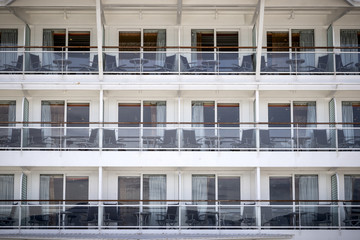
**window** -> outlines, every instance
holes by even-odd
[[[268,115],[269,127],[290,127],[291,118],[290,105],[291,104],[283,103],[270,103],[272,104],[268,104]],[[280,123],[285,123],[283,124],[278,124]]]
[[[10,174],[1,174],[0,177],[0,200],[13,200],[14,198],[14,175]],[[3,204],[8,204],[4,202],[3,202]]]
[[[141,122],[141,104],[139,103],[119,103],[118,106],[118,120],[119,122],[128,123],[126,124],[119,124],[119,127],[137,127],[139,126],[139,122]]]
[[[149,127],[164,126],[161,124],[149,124],[150,123],[162,122],[166,122],[166,102],[164,101],[144,101],[143,104],[143,122],[149,123],[144,125],[144,127]]]
[[[316,102],[302,102],[296,101],[294,102],[293,103],[293,122],[298,123],[316,123]],[[304,127],[310,126],[311,125],[302,124],[304,125],[299,124],[299,126]]]
[[[40,177],[40,200],[62,200],[63,198],[63,179],[64,181],[63,175],[53,175],[41,174]]]
[[[16,29],[0,29],[0,46],[17,46],[18,44],[18,30]],[[6,49],[6,51],[10,51],[12,50]]]
[[[232,176],[218,176],[218,200],[240,200],[241,189],[240,186],[240,177]],[[226,204],[233,205],[240,205],[240,202],[234,202],[228,201],[230,202],[221,202],[222,205],[228,205]]]
[[[71,202],[66,202],[69,204],[74,204],[83,202],[87,202],[88,198],[89,190],[89,178],[86,176],[70,176],[66,177],[66,187],[65,196],[66,200],[75,200]]]
[[[9,126],[14,125],[8,122],[15,122],[16,120],[16,101],[12,101],[0,100],[0,126]]]
[[[215,204],[214,199],[215,201],[215,175],[193,175],[192,178],[192,200],[197,201],[201,200],[205,200],[205,202],[196,202],[195,204],[215,205],[213,204]]]
[[[345,200],[360,200],[360,175],[346,175],[344,176],[345,188]],[[354,204],[358,205],[359,204],[355,202]]]
[[[60,123],[64,122],[64,118],[65,102],[63,101],[42,101],[41,104],[41,121],[44,122],[50,122],[52,123],[48,126],[61,126],[64,125]]]
[[[319,200],[318,181],[318,175],[295,175],[294,180],[292,177],[282,176],[275,176],[269,178],[270,190],[270,200],[272,205],[283,205],[292,204],[292,202],[287,202],[287,200]],[[293,192],[292,184],[295,180],[295,192]]]
[[[342,119],[344,123],[360,123],[360,102],[356,102],[344,101],[342,103]],[[359,127],[359,125],[355,124],[353,126],[355,127]],[[346,125],[349,127],[352,125],[350,125]]]
[[[67,117],[68,127],[89,127],[89,103],[68,103],[67,106]]]
[[[22,69],[22,56],[20,57],[17,52],[19,50],[16,48],[0,48],[0,51],[7,51],[0,54],[0,61],[2,66],[9,65],[14,66],[15,64],[14,63],[17,63],[18,59],[21,61],[21,63],[16,64],[16,68],[20,67],[19,68],[18,70]],[[0,46],[18,46],[18,30],[16,29],[0,29]],[[21,66],[19,65],[18,64],[21,64]]]

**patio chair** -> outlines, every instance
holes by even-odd
[[[183,128],[183,140],[184,144],[183,147],[186,148],[198,148],[202,146],[202,143],[198,142],[202,139],[196,139],[195,130],[184,130]]]
[[[167,210],[166,214],[157,214],[158,219],[156,221],[158,222],[159,226],[166,226],[167,224],[171,226],[173,226],[178,222],[177,217],[178,219],[178,213],[177,215],[178,209],[178,205],[169,205],[167,209]]]
[[[317,67],[311,66],[307,66],[305,67],[309,69],[308,72],[328,72],[329,70],[329,55],[323,55],[325,56],[321,56],[318,58],[318,62]]]
[[[4,215],[1,217],[0,218],[0,226],[14,226],[14,224],[17,220],[16,216],[15,216],[17,208],[18,208],[17,203],[14,203],[11,208],[9,215]]]
[[[28,147],[45,147],[46,145],[46,144],[42,135],[42,129],[30,128],[29,131],[29,138]]]
[[[263,148],[270,148],[274,147],[275,144],[271,141],[270,137],[269,130],[260,130],[260,147]]]
[[[348,207],[351,206],[349,203],[344,202],[343,205],[344,210],[345,214],[345,218],[343,221],[346,227],[347,226],[354,226],[359,227],[360,225],[360,211],[359,207]]]
[[[30,71],[51,71],[51,65],[42,65],[39,56],[34,54],[30,54]]]
[[[97,226],[98,224],[98,207],[96,206],[89,206],[88,211],[87,220],[86,220],[88,224],[89,226],[89,224],[93,224]]]
[[[338,134],[338,147],[341,148],[350,148],[355,147],[354,139],[346,139],[344,132],[344,130],[340,129],[337,130]]]
[[[233,71],[238,72],[254,72],[253,55],[247,55],[243,56],[243,57],[241,66],[234,64],[233,65]]]
[[[20,147],[21,143],[21,129],[17,129],[13,128],[11,133],[11,137],[8,142],[7,145],[7,147]]]
[[[115,134],[115,130],[108,129],[104,129],[103,132],[103,147],[106,148],[116,148],[125,147],[125,145],[126,144],[117,142]]]
[[[265,60],[265,56],[261,56],[261,72],[277,72],[277,69],[274,68],[278,65],[277,64],[269,65],[268,64]]]
[[[13,62],[15,65],[4,64],[4,71],[22,71],[23,69],[23,55],[19,55],[21,56],[18,56],[18,58],[16,62]]]
[[[314,140],[313,145],[314,143],[314,148],[327,148],[331,147],[331,143],[329,139],[327,137],[327,133],[325,129],[317,130],[313,130]]]
[[[248,226],[252,226],[255,225],[256,221],[255,212],[255,204],[245,204],[242,216],[242,222]]]
[[[181,72],[204,72],[206,71],[206,67],[205,69],[204,66],[198,65],[198,63],[189,63],[186,57],[181,55],[180,54],[181,64],[182,62],[181,68]]]
[[[186,207],[186,218],[185,223],[186,223],[190,226],[195,226],[202,225],[206,220],[206,215],[204,214],[199,214],[198,210],[196,206],[190,206]]]
[[[88,65],[81,64],[82,68],[79,70],[82,71],[95,72],[99,70],[98,67],[98,56],[96,53],[93,58],[93,61],[88,63],[90,64]]]
[[[241,141],[239,141],[237,140],[232,143],[232,146],[236,148],[253,148],[255,147],[254,140],[254,136],[255,132],[254,129],[247,129],[242,131],[242,137]]]
[[[340,54],[336,54],[335,57],[335,61],[336,71],[339,72],[351,72],[353,68],[353,66],[352,68],[353,62],[348,63],[345,65],[343,65],[342,58]]]
[[[170,55],[172,56],[167,56],[165,59],[164,65],[163,66],[155,65],[155,70],[153,71],[160,72],[173,72],[175,69],[176,64],[175,66],[176,55]]]
[[[177,129],[167,129],[164,131],[164,135],[163,139],[157,144],[162,148],[176,148],[177,146]]]
[[[324,224],[327,226],[331,226],[332,224],[332,220],[331,207],[329,206],[319,206],[317,210],[317,213],[314,214],[314,218],[312,221],[314,226],[319,226]]]
[[[45,226],[49,225],[49,216],[47,215],[43,215],[42,208],[41,206],[33,206],[29,205],[28,207],[29,211],[29,219],[28,223],[32,226],[38,225],[39,226]]]
[[[118,209],[116,205],[110,204],[106,205],[108,206],[104,206],[104,215],[103,220],[105,225],[108,226],[112,223],[116,223],[117,225],[121,225],[122,221],[123,222],[118,213]]]

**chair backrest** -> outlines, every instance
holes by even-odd
[[[335,62],[336,70],[342,70],[340,69],[344,67],[343,66],[342,59],[340,54],[336,54],[335,57]]]
[[[243,130],[242,137],[242,142],[246,143],[251,144],[253,143],[254,135],[254,129],[245,129],[247,130]]]
[[[18,207],[16,202],[15,204],[13,204],[9,215],[9,219],[14,219],[15,217],[16,211]]]
[[[110,220],[117,220],[118,216],[118,214],[117,207],[115,206],[104,206],[104,213],[107,219]]]
[[[186,57],[181,55],[180,54],[180,58],[182,63],[182,65],[186,68],[181,71],[186,71],[190,69],[190,66]]]
[[[90,144],[91,143],[95,143],[97,140],[98,133],[98,129],[92,129],[91,132],[89,139]]]
[[[98,54],[94,55],[92,63],[91,68],[96,69],[98,69],[98,55],[96,55]]]
[[[171,206],[169,205],[167,209],[167,218],[171,220],[174,220],[176,218],[178,210],[178,206],[176,205]]]
[[[39,70],[41,67],[40,62],[40,58],[39,56],[34,54],[30,54],[30,66],[31,68],[29,69],[34,70]]]
[[[250,204],[248,205],[244,205],[243,214],[244,217],[247,218],[255,218],[255,206],[254,204]]]
[[[42,144],[43,142],[42,134],[42,130],[40,129],[30,128],[29,130],[29,134],[30,138],[32,141],[32,143],[37,144]]]
[[[175,129],[168,129],[170,130],[165,130],[164,133],[164,138],[163,140],[164,144],[175,144],[177,136],[177,130]]]
[[[116,141],[115,130],[105,129],[103,131],[103,142],[105,143],[116,144]]]
[[[105,60],[105,71],[114,71],[117,66],[116,63],[116,56],[108,55],[109,54],[104,54]]]
[[[316,220],[326,220],[327,216],[330,214],[331,210],[330,206],[319,206],[317,209]]]
[[[23,55],[22,55],[18,56],[18,57],[16,65],[16,70],[21,71],[23,67]]]
[[[183,130],[183,139],[184,143],[191,144],[197,144],[195,132],[195,130]]]
[[[42,219],[42,207],[40,206],[31,206],[30,204],[29,209],[29,213],[31,221],[32,220],[38,220],[38,221]]]
[[[199,220],[199,214],[198,210],[196,206],[190,206],[186,207],[186,215],[189,220],[193,219],[195,220]]]
[[[320,56],[318,59],[318,68],[322,70],[323,71],[327,71],[328,69],[328,62],[329,56],[327,55],[323,55],[325,56]]]
[[[345,136],[344,134],[344,130],[340,129],[337,130],[338,136],[338,145],[340,146],[342,144],[346,144]]]
[[[260,130],[260,145],[263,144],[267,145],[271,143],[270,139],[269,130]]]
[[[167,56],[164,63],[164,68],[168,71],[173,71],[175,68],[175,64],[176,56],[174,55],[170,55],[172,56]]]
[[[322,129],[323,130],[315,130],[313,131],[314,135],[314,136],[316,143],[317,144],[321,146],[328,145],[327,135],[326,130]],[[320,146],[316,146],[314,147],[318,147]]]
[[[98,207],[96,206],[97,207],[93,206],[95,207],[90,206],[88,210],[87,221],[92,221],[97,219],[98,211]]]
[[[252,71],[254,70],[253,63],[253,55],[245,55],[247,56],[243,56],[242,64],[241,67],[247,71]]]
[[[16,145],[14,144],[19,144],[20,147],[21,137],[21,129],[17,129],[13,128],[12,131],[11,135],[10,144]]]

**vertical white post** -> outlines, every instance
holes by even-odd
[[[179,220],[179,228],[181,228],[181,224],[182,220],[181,218],[182,214],[181,213],[183,212],[181,212],[183,208],[182,209],[183,202],[180,200],[183,200],[182,195],[182,173],[179,169],[178,174],[178,198],[180,201],[178,206],[179,206],[178,212]]]
[[[260,167],[256,167],[256,199],[257,201],[255,205],[256,207],[256,223],[259,229],[261,226],[261,210],[260,212],[261,206],[261,201],[260,203],[261,197],[261,184]]]
[[[97,33],[97,46],[98,58],[98,62],[99,80],[102,81],[103,79],[103,67],[102,69],[103,63],[102,49],[103,43],[103,27],[101,15],[102,13],[101,4],[101,0],[96,0],[96,15]]]
[[[178,91],[178,123],[177,127],[178,131],[177,135],[178,141],[178,151],[180,151],[181,145],[181,137],[180,139],[181,133],[180,123],[181,121],[181,93],[179,89]]]
[[[262,48],[263,36],[264,20],[264,16],[265,0],[259,0],[260,2],[260,4],[258,16],[258,22],[257,26],[258,26],[257,36],[257,40],[256,59],[256,81],[260,81],[261,61]]]
[[[100,121],[98,133],[99,133],[99,139],[98,137],[99,143],[99,148],[101,152],[103,145],[103,131],[104,123],[103,125],[104,119],[104,101],[103,92],[102,86],[100,86],[99,101],[99,123]]]
[[[255,113],[256,131],[256,148],[258,152],[260,148],[260,128],[259,130],[260,125],[259,124],[260,120],[259,113],[260,115],[259,106],[259,90],[256,90],[255,93]]]
[[[103,207],[102,209],[103,204],[102,199],[102,195],[103,189],[102,191],[103,181],[103,167],[101,166],[99,166],[98,173],[98,185],[99,183],[98,190],[98,198],[99,202],[98,203],[98,227],[99,231],[101,229],[103,213]]]

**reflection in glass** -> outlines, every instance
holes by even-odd
[[[89,193],[89,178],[86,176],[73,176],[69,177],[66,177],[66,191],[65,196],[66,200],[75,200],[71,202],[66,202],[69,204],[73,204],[78,203],[87,202]]]
[[[40,177],[40,190],[39,188],[40,196],[40,200],[62,200],[63,198],[63,175],[51,175],[41,174]]]
[[[240,200],[240,177],[224,176],[219,176],[218,179],[218,200]],[[239,202],[230,202],[224,201],[226,202],[221,202],[222,205],[237,205],[241,203]]]
[[[123,207],[120,205],[125,205],[138,204],[140,203],[135,201],[133,202],[127,202],[129,200],[140,200],[140,177],[132,176],[121,176],[119,177],[118,178],[118,200],[125,200],[126,202],[119,202],[120,207],[119,208],[119,215],[123,217],[121,217],[123,221],[123,225],[128,226],[136,226],[137,224],[137,220],[136,213],[139,212],[139,207]]]

